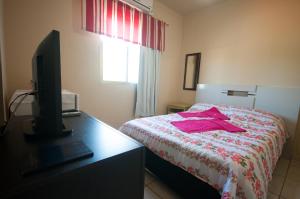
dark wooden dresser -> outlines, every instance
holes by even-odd
[[[125,135],[102,122],[84,113],[76,117],[64,118],[64,123],[66,127],[74,130],[72,135],[57,139],[47,140],[26,140],[22,131],[24,122],[30,117],[15,117],[8,127],[7,133],[4,137],[0,137],[0,198],[35,199],[113,199],[142,199],[144,190],[144,146]],[[44,145],[51,144],[63,145],[74,141],[82,141],[89,149],[93,151],[93,156],[89,158],[75,161],[34,174],[23,176],[21,172],[27,159],[29,154],[37,150]]]

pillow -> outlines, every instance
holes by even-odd
[[[209,109],[204,111],[190,112],[189,111],[185,112],[179,112],[178,114],[185,118],[194,117],[207,118],[211,118],[223,120],[230,120],[230,118],[220,112],[216,107],[213,107]]]

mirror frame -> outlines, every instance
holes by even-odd
[[[201,57],[201,53],[193,53],[191,54],[186,54],[185,63],[184,79],[183,84],[183,90],[196,90],[199,78],[200,68]],[[185,84],[186,84],[187,67],[188,57],[190,57],[191,56],[196,56],[196,63],[194,77],[193,87],[191,88],[187,88]]]

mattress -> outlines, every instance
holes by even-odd
[[[165,160],[183,169],[189,173],[217,189],[223,198],[267,198],[268,188],[268,184],[272,177],[272,173],[275,167],[277,161],[281,154],[283,146],[288,136],[284,122],[280,117],[264,111],[228,106],[219,106],[208,104],[196,104],[190,108],[190,111],[203,111],[215,106],[224,114],[230,118],[229,122],[246,130],[246,132],[234,133],[219,130],[199,133],[186,134],[175,127],[169,122],[187,120],[178,114],[173,114],[137,119],[127,122],[120,127],[120,131],[144,144],[150,150]],[[190,119],[200,119],[198,118],[187,118]]]

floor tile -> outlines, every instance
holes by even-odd
[[[155,193],[159,196],[164,199],[180,199],[180,197],[173,191],[169,188],[163,183],[158,180],[155,180],[154,182],[149,185],[149,188]]]
[[[291,166],[297,167],[300,168],[300,160],[292,160],[291,162]]]
[[[280,193],[282,189],[284,181],[285,178],[282,176],[273,175],[272,181],[269,184],[269,192],[274,194],[276,195],[280,195]]]
[[[295,181],[286,180],[286,182],[285,182],[283,190],[281,194],[281,197],[287,199],[299,199],[300,197],[300,183],[298,180],[297,182]]]
[[[279,199],[279,196],[271,193],[268,193],[267,199]]]
[[[277,163],[276,167],[273,174],[279,176],[286,176],[289,164],[290,161],[288,159],[280,158]]]
[[[145,187],[144,190],[144,199],[160,199],[159,196],[158,196],[147,187]]]
[[[291,166],[289,169],[287,177],[287,180],[292,181],[300,182],[300,169],[299,167]]]
[[[145,185],[149,185],[151,183],[155,180],[155,178],[150,172],[146,171],[145,172]]]

